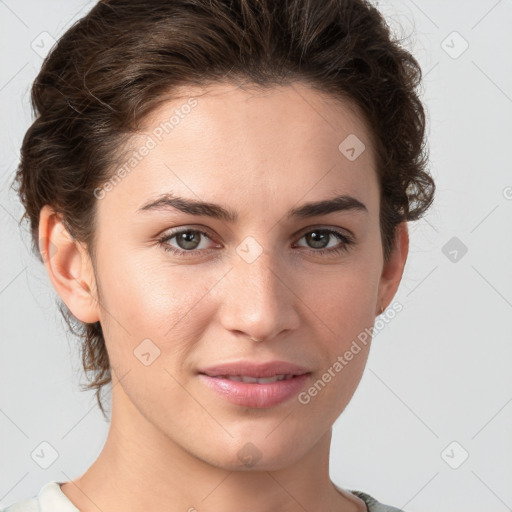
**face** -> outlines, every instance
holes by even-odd
[[[374,324],[375,317],[391,298],[382,296],[383,257],[379,224],[379,189],[370,134],[354,107],[298,84],[256,91],[221,83],[204,89],[188,89],[184,96],[165,103],[146,120],[144,128],[132,141],[128,164],[117,180],[98,191],[95,277],[100,293],[97,314],[101,322],[112,367],[115,400],[123,400],[149,427],[196,457],[226,469],[243,469],[247,457],[263,469],[282,468],[303,457],[328,431],[349,402],[361,378],[368,354],[369,341],[358,337]],[[296,375],[278,383],[243,383],[202,374],[211,367],[231,363],[265,364],[278,360],[301,368],[273,370]],[[339,196],[348,196],[327,208],[306,208],[307,204],[333,200]],[[214,203],[211,207],[185,206],[186,201]]]

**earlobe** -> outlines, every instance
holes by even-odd
[[[408,254],[409,246],[408,223],[405,221],[396,226],[394,244],[388,261],[384,263],[379,286],[377,309],[377,315],[381,313],[381,308],[387,308],[389,304],[395,295],[401,280]]]
[[[95,278],[90,259],[84,246],[72,238],[61,218],[50,206],[46,205],[41,209],[39,224],[39,246],[43,261],[53,286],[72,314],[79,320],[86,323],[92,323],[99,320],[99,308],[96,296]]]

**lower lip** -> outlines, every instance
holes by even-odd
[[[289,399],[298,393],[310,377],[309,373],[288,379],[264,384],[240,382],[223,378],[211,377],[204,374],[199,375],[205,384],[229,401],[237,405],[254,408],[269,408],[277,405]]]

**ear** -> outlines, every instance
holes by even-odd
[[[395,295],[401,280],[408,254],[409,246],[409,239],[407,222],[404,221],[397,225],[395,232],[394,244],[388,261],[384,263],[379,286],[378,299],[376,315],[381,314],[381,308],[386,309]]]
[[[93,323],[99,320],[99,305],[97,300],[95,276],[90,258],[83,244],[74,240],[61,220],[61,216],[54,211],[48,204],[41,209],[39,224],[39,245],[44,264],[54,288],[73,315],[79,320],[86,323]]]

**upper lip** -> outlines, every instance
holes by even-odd
[[[307,368],[284,361],[272,361],[264,363],[257,363],[249,361],[236,361],[236,362],[221,364],[199,370],[199,373],[205,374],[212,377],[225,376],[245,376],[259,378],[271,377],[277,375],[302,375],[310,372]]]

